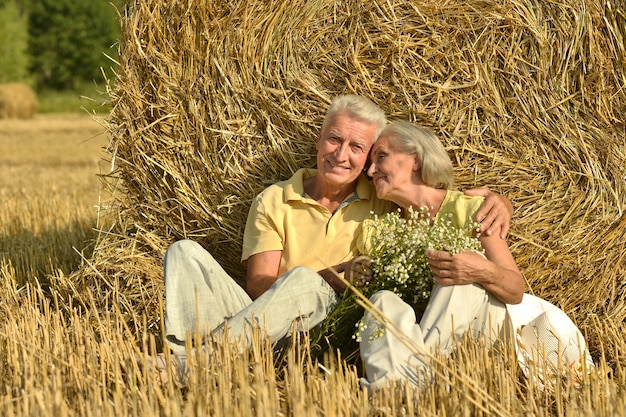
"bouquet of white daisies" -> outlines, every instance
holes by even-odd
[[[380,216],[374,216],[364,222],[365,255],[370,258],[373,277],[373,281],[363,287],[353,287],[354,291],[360,291],[368,298],[376,292],[382,290],[392,290],[416,310],[416,315],[420,317],[428,301],[433,285],[432,273],[425,254],[426,249],[444,250],[453,254],[468,250],[484,253],[477,235],[479,224],[471,220],[466,228],[460,228],[454,225],[449,217],[441,216],[432,222],[427,208],[416,210],[409,208],[403,213],[399,210]],[[358,297],[354,292],[347,289],[342,297],[341,303],[327,318],[314,333],[313,344],[319,350],[325,350],[329,347],[338,348],[344,351],[344,358],[358,353],[359,326],[365,325],[360,322],[364,310],[356,301]]]
[[[427,303],[433,284],[432,275],[425,252],[428,248],[445,251],[454,254],[467,250],[484,252],[477,235],[480,224],[471,220],[467,228],[457,228],[448,217],[440,217],[432,224],[426,207],[416,211],[409,207],[402,217],[400,211],[389,213],[381,217],[375,216],[370,220],[366,220],[365,231],[368,235],[365,255],[371,258],[374,281],[362,290],[364,295],[369,296],[379,290],[385,289],[393,291],[409,304],[417,306]]]

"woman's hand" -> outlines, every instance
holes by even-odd
[[[513,206],[509,199],[497,193],[493,192],[486,188],[480,188],[465,191],[465,195],[476,196],[483,196],[485,200],[476,214],[476,221],[481,223],[480,231],[488,236],[500,230],[500,238],[505,239],[509,231],[511,218],[513,213]]]
[[[466,251],[452,255],[448,252],[428,249],[426,253],[433,275],[434,281],[443,286],[455,285],[478,284],[503,303],[514,304],[521,302],[525,286],[525,281],[508,250],[494,250],[494,246],[506,246],[506,242],[497,236],[485,238],[492,241],[485,249],[487,256],[491,256],[491,259],[473,251]]]
[[[445,286],[453,285],[482,284],[489,282],[493,279],[492,263],[487,260],[482,254],[472,251],[466,251],[459,253],[453,255],[446,251],[436,251],[429,248],[426,253],[430,267],[433,273],[433,278],[435,282]]]

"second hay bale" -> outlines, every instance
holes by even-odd
[[[40,107],[36,93],[27,85],[22,83],[8,83],[6,84],[0,84],[0,119],[29,119],[34,117]]]

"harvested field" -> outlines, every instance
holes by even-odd
[[[109,140],[104,128],[87,115],[61,114],[40,114],[29,120],[11,119],[0,120],[0,199],[2,209],[0,213],[0,253],[3,261],[11,264],[15,271],[17,282],[21,284],[36,278],[43,282],[47,280],[45,275],[61,270],[68,274],[78,269],[82,259],[72,246],[80,250],[93,247],[101,190],[97,174],[107,172],[104,150]]]
[[[269,184],[288,177],[297,167],[313,165],[315,139],[328,103],[337,93],[352,92],[372,97],[390,116],[416,121],[437,131],[454,157],[459,188],[487,186],[511,198],[516,209],[509,241],[531,292],[563,308],[585,333],[599,370],[580,390],[567,385],[546,392],[521,377],[507,354],[493,357],[474,346],[443,363],[436,383],[420,399],[419,412],[436,415],[624,415],[626,303],[626,77],[625,60],[626,12],[621,2],[537,1],[458,2],[422,1],[218,1],[207,3],[151,0],[131,3],[122,20],[120,67],[111,91],[112,112],[107,122],[114,172],[107,178],[115,199],[107,206],[113,225],[98,236],[92,259],[68,279],[54,284],[60,310],[81,309],[89,313],[71,318],[73,326],[83,326],[105,340],[117,325],[130,343],[159,343],[162,314],[162,258],[165,248],[176,239],[193,238],[210,250],[234,276],[243,276],[238,260],[244,223],[251,197]],[[368,400],[356,387],[357,370],[339,364],[329,373],[309,362],[305,353],[285,368],[271,362],[265,351],[262,362],[228,361],[228,372],[214,372],[216,364],[202,363],[185,400],[175,388],[166,392],[175,406],[220,415],[249,408],[251,414],[324,415],[331,409],[340,416],[351,412],[340,404],[350,404],[361,415],[409,415],[416,405],[402,392],[387,392]],[[167,415],[174,413],[158,389],[144,381],[148,398],[135,409],[153,406]],[[103,354],[104,385],[121,373],[118,362]],[[203,388],[223,387],[235,387],[207,397]],[[134,347],[125,345],[118,355],[127,359]],[[120,387],[133,384],[120,376]]]

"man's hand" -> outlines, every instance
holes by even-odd
[[[513,212],[513,206],[509,199],[497,193],[493,192],[486,188],[479,188],[465,191],[465,194],[471,196],[483,196],[485,200],[476,215],[476,221],[481,224],[480,232],[490,236],[500,229],[500,238],[505,239],[508,233],[510,226],[510,222]]]
[[[348,286],[338,275],[344,273],[345,280],[346,280],[360,287],[367,285],[372,279],[371,267],[371,260],[364,256],[359,256],[350,260],[326,269],[318,271],[318,273],[333,289],[337,294],[342,294]]]
[[[365,256],[358,256],[349,261],[346,270],[346,279],[351,282],[355,285],[361,287],[367,285],[371,282],[373,278],[371,266],[371,259]]]
[[[337,294],[342,294],[347,287],[346,283],[338,276],[345,271],[346,266],[349,262],[345,262],[332,267],[328,268],[318,271],[318,273],[331,287]]]

